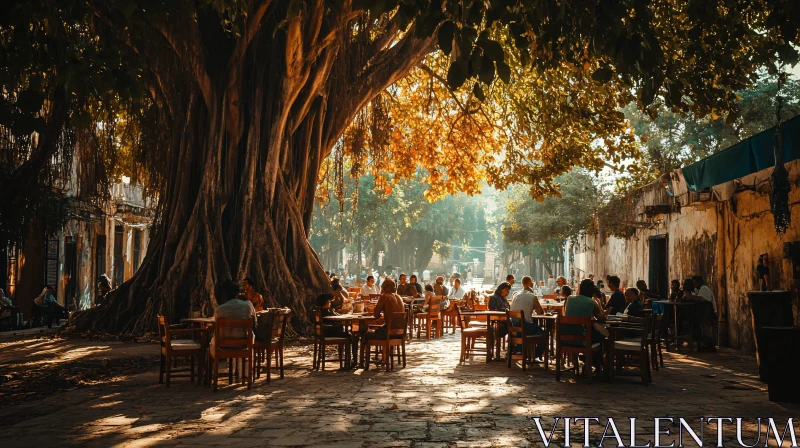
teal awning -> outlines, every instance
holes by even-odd
[[[774,166],[775,126],[737,144],[688,166],[681,168],[689,190],[700,191]],[[800,114],[782,124],[783,151],[784,163],[800,158]]]

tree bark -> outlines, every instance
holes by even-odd
[[[286,19],[285,27],[277,31],[271,26],[255,27],[230,47],[204,47],[211,32],[189,20],[172,19],[175,23],[161,24],[157,30],[172,57],[180,61],[183,92],[169,102],[174,107],[168,169],[147,254],[135,276],[110,293],[104,305],[76,315],[72,322],[74,330],[140,333],[155,330],[157,314],[165,315],[171,323],[196,311],[210,316],[219,302],[222,282],[249,277],[268,305],[291,307],[295,329],[302,332],[308,322],[306,308],[314,295],[330,287],[322,266],[307,240],[319,167],[356,112],[386,87],[405,74],[432,46],[431,39],[416,39],[412,29],[395,44],[366,55],[366,66],[352,66],[354,60],[362,60],[365,49],[352,40],[351,11],[320,8]],[[215,77],[212,65],[228,67],[224,74]],[[282,2],[267,3],[261,17],[271,17],[269,9]]]

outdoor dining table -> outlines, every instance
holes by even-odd
[[[365,338],[368,328],[367,322],[376,320],[381,318],[375,318],[372,313],[367,314],[363,314],[349,313],[351,314],[346,314],[322,317],[324,319],[333,322],[339,322],[343,324],[346,330],[351,329],[354,321],[359,322],[359,334],[360,344],[364,343]],[[363,367],[364,361],[359,355],[359,353],[356,353],[357,363],[359,366]],[[352,367],[351,366],[349,358],[345,363],[346,368]],[[361,325],[362,321],[366,325]]]
[[[667,306],[673,306],[674,329],[671,340],[674,342],[676,351],[677,351],[681,340],[686,340],[689,344],[690,350],[694,350],[694,339],[690,329],[690,334],[681,336],[679,333],[678,318],[678,307],[694,306],[696,302],[692,301],[657,300],[652,303],[658,303]]]
[[[500,361],[504,360],[500,356],[499,322],[506,320],[506,311],[467,311],[460,313],[464,316],[470,316],[472,317],[487,316],[487,325],[491,328],[487,328],[487,351],[486,362],[488,363],[492,361]]]

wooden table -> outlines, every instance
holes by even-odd
[[[675,343],[675,349],[677,352],[681,340],[685,340],[688,342],[690,350],[694,351],[694,339],[690,328],[690,334],[681,336],[678,329],[678,308],[681,306],[693,306],[697,303],[694,301],[684,301],[662,300],[657,300],[652,303],[658,303],[667,306],[673,306],[674,330],[671,340]]]
[[[373,321],[379,319],[374,317],[372,313],[366,314],[361,314],[349,313],[351,314],[346,314],[331,316],[326,316],[322,319],[334,322],[338,322],[344,324],[346,331],[348,326],[352,329],[352,324],[355,320],[359,322],[359,335],[360,343],[363,345],[365,337],[368,327],[365,322]],[[355,355],[358,365],[363,367],[364,360],[359,356],[360,348],[356,351]],[[348,369],[351,366],[350,359],[345,361],[345,365]],[[365,323],[365,325],[360,325],[361,321]]]
[[[499,322],[506,320],[506,311],[468,311],[460,313],[463,316],[470,316],[474,317],[485,316],[487,317],[487,326],[492,328],[487,328],[487,351],[486,362],[488,363],[492,361],[500,361],[504,360],[500,356]]]

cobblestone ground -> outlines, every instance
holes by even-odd
[[[530,417],[543,415],[545,424],[552,425],[554,416],[600,416],[604,425],[608,416],[616,420],[625,445],[629,445],[629,417],[638,417],[638,444],[653,438],[653,416],[701,417],[745,417],[745,444],[756,442],[756,417],[774,417],[782,430],[788,417],[798,419],[800,407],[768,402],[766,388],[758,382],[754,357],[726,351],[717,354],[665,353],[666,368],[653,373],[653,385],[642,387],[637,377],[617,377],[613,383],[576,379],[569,373],[557,384],[553,372],[536,365],[527,372],[498,363],[487,364],[480,359],[458,366],[458,334],[429,342],[414,342],[408,346],[408,367],[389,372],[370,370],[311,372],[309,346],[296,346],[287,350],[285,378],[266,383],[264,375],[252,388],[225,385],[216,393],[178,378],[169,389],[158,384],[157,369],[148,364],[145,371],[128,376],[113,377],[44,398],[8,406],[0,402],[0,444],[4,446],[135,446],[176,445],[398,447],[445,447],[544,446]],[[95,357],[111,359],[155,355],[158,349],[154,344],[128,344],[78,340],[39,340],[9,344],[0,349],[0,370],[19,374],[45,364],[60,366]],[[735,425],[726,426],[724,446],[736,446]],[[571,430],[574,447],[583,441],[583,425],[574,425]],[[708,447],[716,444],[716,427],[708,426],[704,438]],[[594,424],[590,436],[596,446],[604,427]],[[760,446],[764,446],[763,424]],[[616,446],[612,438],[606,446]]]

